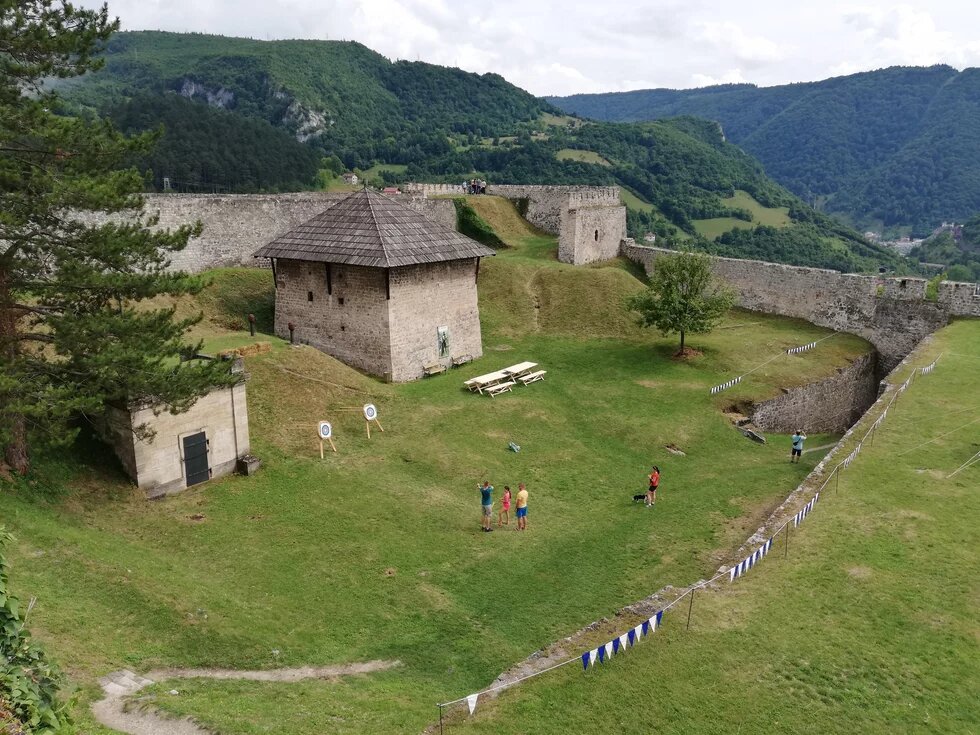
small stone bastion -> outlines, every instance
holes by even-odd
[[[216,388],[196,401],[187,412],[177,413],[152,405],[109,406],[101,429],[103,436],[113,448],[128,475],[151,498],[172,494],[205,481],[233,473],[241,460],[248,465],[250,446],[245,375],[242,361],[239,357],[233,364],[231,372],[241,374],[241,379],[229,387]]]

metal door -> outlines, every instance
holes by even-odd
[[[201,483],[210,479],[210,471],[208,459],[208,443],[205,431],[183,438],[183,449],[186,483],[188,487]]]

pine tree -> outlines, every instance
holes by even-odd
[[[681,252],[657,258],[650,288],[631,297],[626,304],[628,309],[638,312],[640,326],[657,327],[665,336],[678,331],[680,335],[680,347],[678,355],[684,355],[686,333],[709,333],[724,314],[735,302],[735,295],[731,290],[716,282],[712,277],[710,257],[702,253]]]
[[[196,292],[203,286],[201,279],[167,271],[169,255],[183,248],[200,225],[168,231],[151,231],[155,219],[142,214],[142,176],[124,164],[151,146],[154,135],[126,139],[104,121],[58,116],[53,112],[58,102],[44,80],[76,77],[101,66],[97,55],[119,23],[109,18],[107,8],[88,10],[52,0],[0,0],[0,444],[6,464],[21,475],[29,470],[31,451],[43,445],[71,442],[73,421],[99,414],[110,400],[147,402],[184,410],[212,386],[229,380],[222,364],[201,362],[175,369],[185,349],[184,334],[196,319],[176,319],[172,309],[151,308],[139,302],[152,297]]]

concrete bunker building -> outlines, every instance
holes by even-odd
[[[239,461],[249,455],[250,443],[244,367],[240,359],[233,362],[232,371],[241,377],[230,386],[215,388],[200,398],[185,412],[175,413],[165,407],[146,404],[122,404],[108,406],[101,429],[104,438],[110,443],[128,475],[151,498],[179,492],[194,485],[232,473],[236,470]],[[149,436],[144,435],[147,429],[153,433]]]
[[[271,259],[275,283],[275,333],[288,340],[292,323],[295,338],[364,371],[397,382],[419,379],[432,365],[449,366],[453,360],[483,355],[476,289],[481,258],[494,255],[493,250],[433,220],[392,198],[366,189],[353,194],[255,252],[254,257]]]

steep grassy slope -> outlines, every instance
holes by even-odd
[[[690,628],[686,630],[687,604],[666,614],[663,629],[634,649],[585,674],[577,664],[522,684],[498,699],[482,698],[475,717],[458,716],[449,722],[449,733],[652,732],[717,735],[736,732],[826,733],[975,732],[980,720],[975,694],[980,677],[976,614],[980,504],[980,464],[953,477],[948,476],[980,448],[968,423],[980,408],[975,401],[962,406],[962,396],[976,394],[976,361],[980,354],[980,320],[959,322],[942,331],[911,363],[919,367],[944,353],[936,372],[918,379],[889,412],[888,418],[841,479],[839,489],[825,494],[785,549],[781,541],[764,561],[730,587],[726,579],[715,589],[697,593]],[[632,623],[619,619],[597,631],[592,646]]]
[[[974,175],[980,163],[980,130],[975,105],[980,96],[980,72],[974,68],[959,72],[945,65],[925,68],[897,67],[809,83],[760,88],[749,85],[729,85],[692,90],[651,90],[549,99],[564,109],[597,119],[615,121],[649,120],[680,115],[693,115],[721,122],[729,139],[758,158],[772,177],[809,201],[818,201],[860,223],[887,227],[908,226],[927,232],[944,220],[964,219],[980,207],[980,178]]]
[[[576,268],[555,262],[552,248],[501,208],[483,209],[511,247],[481,267],[480,297],[486,355],[475,364],[407,386],[381,384],[310,348],[293,348],[266,334],[273,350],[246,359],[252,442],[265,467],[253,478],[230,477],[150,505],[125,483],[104,451],[89,443],[46,461],[35,483],[0,492],[0,518],[19,538],[13,554],[17,593],[40,598],[31,623],[82,688],[80,716],[87,732],[101,732],[87,720],[84,705],[96,695],[96,677],[121,667],[210,666],[262,668],[382,658],[402,663],[384,674],[293,685],[186,681],[152,690],[150,704],[192,714],[224,733],[419,732],[432,717],[432,703],[452,692],[477,689],[530,651],[670,582],[693,578],[712,568],[817,459],[811,454],[801,466],[787,464],[782,440],[764,447],[748,442],[730,427],[707,388],[760,358],[827,333],[800,322],[733,313],[717,333],[696,340],[704,356],[683,363],[670,358],[676,345],[636,326],[620,304],[642,285],[624,267]],[[249,310],[267,327],[272,286],[270,272],[238,269],[215,273],[212,287],[181,310],[203,309],[207,317],[198,332],[211,349],[253,341],[236,328]],[[739,387],[741,397],[765,397],[800,381],[830,375],[869,346],[856,338],[835,338],[800,361],[776,360]],[[479,533],[474,483],[486,476],[498,486],[527,481],[533,497],[528,533]],[[462,390],[463,379],[525,359],[548,369],[548,379],[494,400]],[[651,460],[664,468],[664,499],[652,512],[630,502]],[[313,432],[322,417],[333,420],[339,452],[320,461]],[[368,400],[378,405],[386,432],[366,439],[358,408]],[[682,445],[688,457],[666,455],[668,442]],[[520,454],[507,450],[508,440],[522,445]]]

